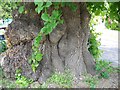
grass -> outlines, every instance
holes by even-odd
[[[73,79],[71,75],[69,74],[71,73],[66,72],[68,73],[55,73],[49,78],[48,79],[46,82],[47,83],[45,83],[40,87],[45,88],[49,86],[49,84],[52,84],[59,87],[60,88],[68,88],[72,87],[72,83]]]
[[[47,79],[46,83],[43,84],[39,87],[42,88],[48,88],[49,85],[52,84],[55,86],[57,85],[58,87],[63,88],[71,88],[72,87],[72,83],[73,79],[70,73],[68,72],[64,72],[66,73],[53,73],[53,75],[49,78]],[[16,81],[12,81],[8,79],[4,78],[2,77],[4,77],[2,69],[0,67],[0,77],[1,75],[0,80],[0,87],[9,88],[19,88],[17,87],[22,88],[22,86],[21,86],[17,84],[16,85]]]
[[[86,76],[85,74],[85,78],[84,82],[88,83],[86,84],[89,85],[90,88],[95,88],[97,84],[99,81],[98,77],[96,76],[92,76],[87,74]]]
[[[18,88],[18,87],[15,83],[14,81],[10,81],[9,79],[0,79],[0,87],[9,88]]]

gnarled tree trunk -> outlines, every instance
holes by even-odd
[[[43,57],[42,61],[40,62],[36,72],[34,73],[31,68],[31,66],[28,62],[29,58],[30,58],[32,51],[31,47],[34,39],[37,34],[42,26],[42,22],[39,18],[40,16],[35,13],[33,9],[36,7],[31,3],[29,3],[25,5],[27,6],[25,7],[29,7],[29,8],[32,13],[33,14],[29,13],[24,15],[19,15],[18,12],[14,11],[13,14],[13,22],[10,24],[6,33],[6,37],[8,38],[11,45],[8,50],[7,50],[3,59],[2,61],[1,59],[1,64],[4,71],[6,77],[10,78],[14,78],[15,76],[15,71],[19,68],[23,69],[22,70],[22,75],[32,78],[41,82],[45,81],[51,74],[53,72],[64,72],[65,69],[69,69],[71,73],[77,77],[78,77],[82,74],[87,72],[91,74],[95,74],[94,68],[95,64],[93,59],[88,50],[87,45],[89,33],[89,25],[90,15],[87,10],[86,5],[85,3],[76,3],[78,7],[77,11],[73,12],[67,7],[62,8],[63,14],[62,18],[64,19],[64,23],[63,25],[59,25],[55,28],[51,34],[47,35],[45,39],[41,42],[40,49],[44,56]]]

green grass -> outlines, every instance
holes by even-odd
[[[85,80],[84,80],[87,84],[87,86],[88,84],[90,88],[95,88],[99,80],[97,76],[92,76],[87,74],[86,76],[85,74]]]
[[[9,81],[11,80],[7,79],[2,78],[1,80],[0,78],[0,86],[1,86],[5,88],[18,88],[18,87],[15,83],[14,81]]]
[[[68,73],[55,73],[49,78],[48,79],[46,82],[47,83],[45,83],[40,87],[44,88],[48,87],[49,84],[51,84],[59,86],[61,88],[68,88],[72,87],[72,83],[73,79],[70,73],[66,72]]]

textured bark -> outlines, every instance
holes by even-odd
[[[41,61],[37,70],[34,74],[28,61],[32,51],[31,49],[33,40],[39,31],[39,30],[42,26],[42,22],[38,19],[39,15],[34,17],[27,17],[28,13],[27,15],[19,15],[17,13],[13,13],[18,15],[16,15],[16,17],[14,17],[13,21],[9,26],[7,31],[6,36],[9,40],[11,44],[11,46],[6,52],[4,58],[1,62],[1,65],[4,71],[6,77],[13,78],[15,77],[15,70],[19,68],[23,69],[22,70],[22,74],[35,80],[37,80],[41,83],[47,79],[51,74],[53,72],[64,72],[65,69],[69,69],[70,71],[74,76],[79,78],[80,75],[87,72],[93,75],[95,74],[94,67],[95,64],[93,59],[88,50],[87,45],[89,33],[89,25],[90,15],[87,10],[86,5],[85,3],[77,3],[75,4],[79,7],[78,8],[76,12],[72,12],[69,7],[65,7],[61,10],[63,11],[63,15],[62,17],[65,21],[63,25],[58,25],[49,36],[48,34],[45,39],[41,42],[40,49],[44,56],[43,55],[43,60]],[[37,20],[35,24],[33,20]],[[35,11],[33,15],[37,15],[35,13]]]

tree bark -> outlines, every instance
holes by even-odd
[[[85,3],[76,3],[77,7],[78,7],[77,11],[73,12],[71,11],[69,7],[66,7],[62,8],[63,14],[62,18],[64,19],[64,23],[63,25],[59,25],[55,28],[51,34],[47,35],[43,42],[41,43],[40,48],[40,49],[43,54],[44,55],[42,60],[39,64],[39,66],[34,74],[29,63],[28,62],[30,56],[32,52],[32,49],[31,49],[33,41],[42,26],[42,22],[39,18],[39,14],[38,16],[34,11],[32,3],[28,4],[31,11],[35,13],[23,15],[20,15],[16,12],[14,10],[14,14],[13,21],[9,26],[7,31],[6,34],[7,39],[9,39],[9,44],[10,42],[11,46],[5,53],[3,60],[1,60],[1,65],[4,71],[6,77],[11,78],[15,78],[15,71],[19,68],[23,69],[22,70],[22,74],[35,80],[37,80],[41,83],[47,79],[51,74],[53,72],[64,72],[68,68],[71,73],[71,74],[78,78],[81,74],[85,73],[89,73],[93,75],[95,74],[95,69],[94,71],[95,63],[91,54],[89,53],[87,45],[88,39],[90,33],[88,32],[90,31],[89,26],[90,15],[88,11]]]

